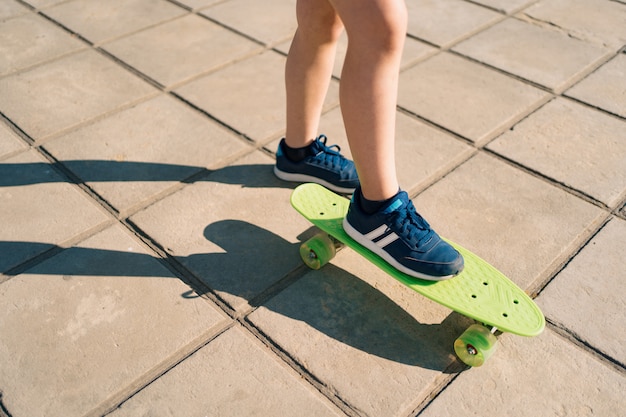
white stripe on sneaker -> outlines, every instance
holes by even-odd
[[[363,236],[368,239],[378,246],[378,247],[383,248],[388,245],[392,243],[400,237],[395,233],[390,230],[387,225],[383,224],[383,225]]]
[[[385,234],[388,229],[387,225],[383,224],[378,228],[364,235],[363,236],[368,239],[372,241],[373,241],[379,238],[383,235]]]
[[[378,247],[383,248],[392,243],[400,237],[397,234],[392,232],[392,233],[387,236],[379,241],[375,242]]]

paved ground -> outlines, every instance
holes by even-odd
[[[401,287],[345,249],[324,269],[312,273],[300,264],[297,245],[314,231],[287,203],[292,187],[276,180],[272,173],[273,155],[284,128],[283,70],[286,51],[295,28],[294,0],[0,0],[0,414],[16,417],[49,416],[472,416],[619,416],[626,410],[626,339],[623,271],[626,267],[626,3],[622,0],[409,0],[410,22],[400,87],[397,149],[400,179],[423,214],[442,233],[491,261],[535,297],[548,319],[547,331],[532,340],[504,334],[496,356],[482,368],[464,369],[452,355],[452,343],[469,321]],[[331,85],[321,130],[347,150],[339,109],[337,78]],[[335,72],[339,77],[344,40]]]

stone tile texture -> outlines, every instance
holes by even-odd
[[[614,218],[583,248],[538,298],[538,302],[547,316],[557,324],[580,337],[589,344],[596,347],[619,363],[626,363],[626,350],[624,346],[622,336],[626,328],[623,322],[623,313],[626,307],[625,301],[621,296],[621,275],[626,262],[620,242],[624,242],[626,238],[626,221]]]
[[[5,0],[0,5],[0,20],[3,20],[12,17],[27,13],[28,9],[21,4],[14,0]]]
[[[0,76],[42,63],[85,47],[83,43],[76,39],[67,36],[67,33],[54,24],[39,16],[29,13],[4,21],[0,26]]]
[[[46,149],[84,182],[117,210],[123,212],[151,202],[155,197],[189,177],[202,171],[220,166],[220,162],[246,149],[246,144],[234,137],[232,133],[209,121],[195,110],[168,96],[160,96],[72,132],[46,144]],[[152,135],[144,135],[148,129],[153,129]],[[189,157],[196,154],[197,158]]]
[[[534,3],[537,0],[477,0],[474,2],[505,13],[510,14],[515,12]]]
[[[532,169],[595,198],[611,207],[622,200],[626,194],[626,132],[623,128],[623,122],[609,115],[564,99],[556,99],[533,114],[490,144],[488,148],[493,150]]]
[[[124,404],[110,416],[115,417],[145,415],[156,416],[212,416],[261,415],[275,416],[292,415],[317,417],[343,415],[324,401],[300,380],[297,375],[284,367],[265,349],[239,329],[233,328],[222,334],[171,371]]]
[[[0,110],[30,136],[37,140],[91,119],[113,110],[120,106],[130,104],[156,92],[150,85],[94,51],[84,51],[22,73],[0,79]]]
[[[416,0],[407,2],[409,16],[408,33],[417,38],[442,47],[447,47],[470,35],[479,31],[498,21],[501,17],[498,13],[483,7],[461,0]]]
[[[107,220],[105,212],[76,187],[70,184],[41,157],[34,150],[18,154],[0,163],[0,216],[3,220],[0,230],[0,240],[2,247],[0,262],[0,271],[4,272],[17,265],[68,240],[75,238],[87,230],[91,230],[104,224]]]
[[[296,0],[0,0],[0,417],[79,416],[266,416],[427,417],[504,415],[621,417],[625,408],[626,358],[622,279],[626,233],[626,114],[625,87],[626,4],[625,0],[407,0],[409,24],[401,65],[396,124],[396,171],[402,187],[434,229],[491,262],[535,299],[547,317],[546,331],[534,339],[502,334],[495,355],[481,368],[468,369],[454,356],[453,342],[472,321],[417,294],[345,248],[323,269],[312,272],[300,262],[299,245],[317,232],[288,203],[295,184],[280,181],[273,175],[276,147],[285,132],[284,67],[296,24]],[[344,33],[339,41],[329,89],[318,130],[351,157],[339,100],[344,57],[350,41]]]
[[[401,75],[398,101],[400,106],[416,114],[477,144],[483,144],[534,110],[548,97],[546,93],[534,87],[473,62],[451,54],[446,53],[437,55],[405,71]]]
[[[191,9],[197,10],[200,9],[207,7],[220,2],[224,0],[182,0],[177,2]]]
[[[618,50],[626,44],[626,9],[622,2],[598,0],[541,0],[523,11],[524,15],[539,23],[558,28],[569,34],[573,37],[591,41]]]
[[[33,7],[37,9],[40,9],[64,2],[66,0],[29,0],[28,4]]]
[[[621,53],[600,68],[595,72],[566,92],[567,95],[581,101],[600,108],[626,119],[626,53]]]
[[[480,154],[468,161],[415,199],[415,205],[436,229],[443,235],[463,245],[498,268],[522,288],[531,291],[536,280],[541,280],[550,264],[558,261],[580,245],[581,231],[598,226],[604,215],[601,209],[535,177],[519,170],[493,157]],[[524,254],[524,262],[519,262],[519,254]]]
[[[556,92],[560,92],[594,68],[609,55],[609,50],[594,44],[569,37],[567,34],[514,19],[508,19],[478,34],[454,47],[453,50],[507,72],[544,86]]]
[[[76,0],[67,2],[63,2],[57,6],[45,10],[45,14],[58,21],[66,27],[82,36],[92,43],[99,43],[125,35],[174,18],[185,13],[183,9],[165,0],[110,0],[103,2],[96,0]]]
[[[220,2],[206,9],[202,9],[202,14],[216,20],[229,27],[235,28],[240,32],[257,41],[267,45],[271,45],[285,40],[291,37],[297,28],[295,9],[296,0],[265,0],[261,2],[254,0],[232,0],[224,2]],[[247,13],[241,13],[244,9]]]
[[[190,289],[118,228],[110,228],[2,284],[0,288],[0,331],[3,335],[20,334],[14,338],[3,337],[0,343],[0,360],[3,365],[0,382],[3,388],[3,400],[14,415],[54,415],[83,416],[126,385],[130,385],[147,372],[157,376],[156,368],[168,366],[162,363],[223,320],[223,316],[201,298],[183,298]],[[149,316],[152,322],[170,330],[160,333],[145,322]]]
[[[261,142],[284,131],[285,120],[284,68],[285,58],[272,50],[236,63],[174,90],[177,94],[241,133],[255,141]],[[338,103],[338,86],[332,82],[326,104],[326,109]],[[242,95],[231,95],[232,90],[242,91]]]
[[[532,415],[550,416],[557,415],[588,416],[618,416],[626,405],[622,392],[626,388],[624,376],[548,330],[536,339],[512,338],[502,338],[500,349],[490,367],[476,369],[474,375],[464,373],[436,399],[420,416],[428,417],[476,416],[484,415],[487,410],[495,410],[499,413],[515,416]]]
[[[0,124],[0,159],[1,159],[14,152],[28,148],[22,139],[21,141],[15,132],[7,126]]]
[[[260,49],[259,45],[240,37],[228,30],[204,18],[191,14],[107,44],[103,48],[152,79],[167,87],[186,81],[201,74],[209,72]],[[170,64],[175,61],[177,65]]]

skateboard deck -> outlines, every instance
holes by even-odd
[[[464,270],[453,278],[442,281],[429,281],[412,277],[399,271],[375,254],[349,237],[343,229],[342,223],[349,207],[349,200],[317,184],[302,184],[294,190],[291,197],[291,205],[302,215],[325,233],[358,253],[391,276],[413,290],[432,300],[491,328],[492,335],[496,330],[529,337],[539,335],[545,327],[545,319],[540,309],[526,293],[494,267],[470,251],[453,242],[446,240],[458,250],[464,258]],[[472,351],[474,347],[468,344],[467,349]],[[305,241],[306,249],[307,253],[309,246]],[[318,256],[314,252],[310,256]]]

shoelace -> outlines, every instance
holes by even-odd
[[[434,232],[428,223],[415,209],[413,204],[410,200],[406,207],[396,211],[396,217],[394,218],[394,222],[399,230],[400,234],[405,240],[418,247],[428,242]]]
[[[342,169],[344,168],[346,159],[340,154],[340,149],[339,145],[335,145],[327,146],[327,137],[322,134],[316,138],[316,142],[318,145],[319,151],[315,156],[320,158],[324,164],[324,165],[333,169],[337,168]]]

